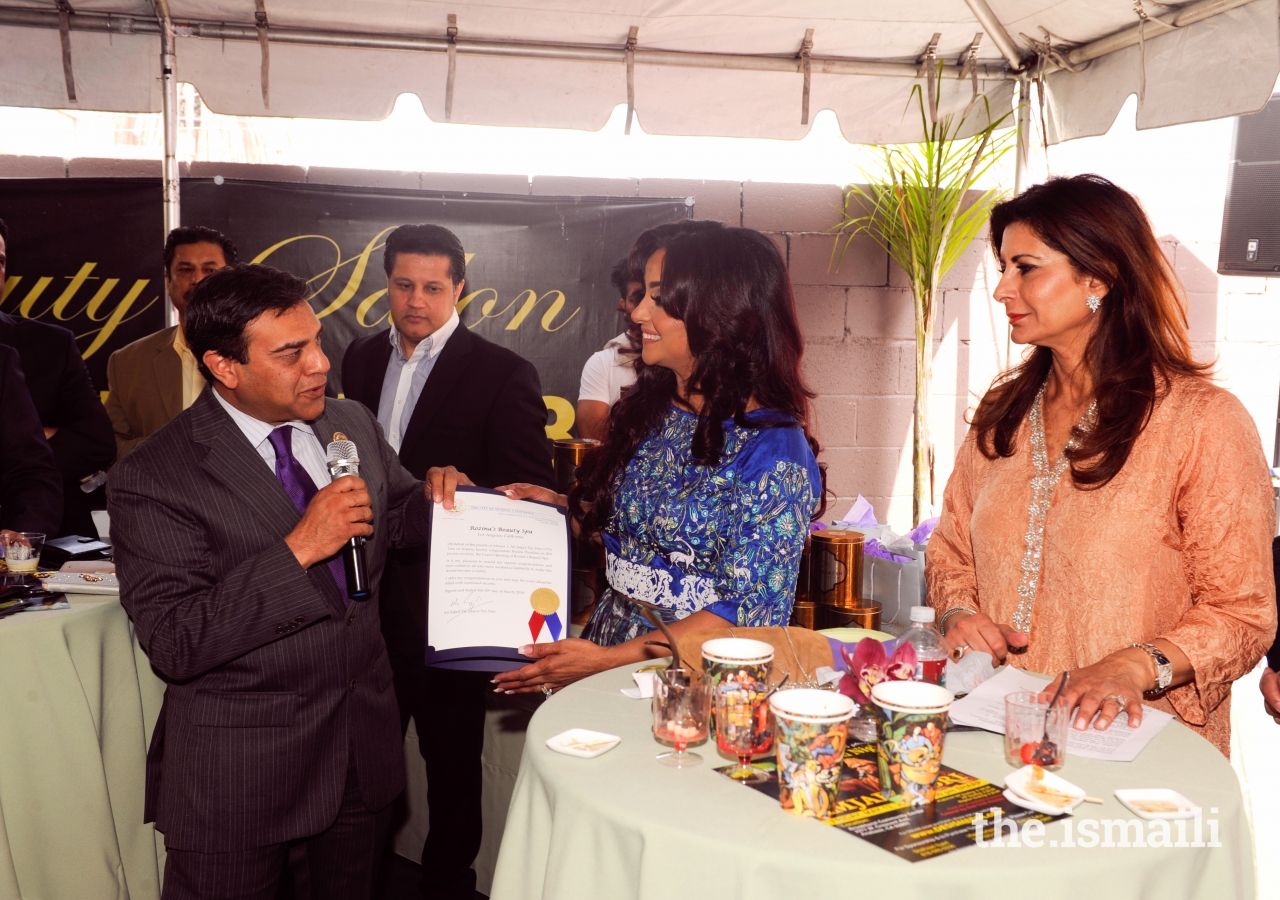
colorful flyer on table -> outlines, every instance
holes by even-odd
[[[568,636],[570,608],[570,532],[566,510],[547,503],[513,500],[499,492],[480,488],[459,487],[452,511],[432,503],[428,585],[426,664],[437,667],[497,672],[517,668],[530,662],[517,651],[526,644],[558,641]]]
[[[928,807],[913,807],[906,803],[886,801],[880,791],[875,744],[855,743],[846,747],[838,797],[833,816],[824,822],[842,829],[913,863],[931,858],[993,838],[995,813],[1005,822],[1035,819],[1047,822],[1061,818],[1024,809],[1005,799],[1001,787],[942,765],[938,778],[935,803]],[[780,794],[774,763],[758,761],[753,766],[768,772],[768,776],[746,783],[776,800]],[[727,774],[735,767],[725,767],[715,770]]]

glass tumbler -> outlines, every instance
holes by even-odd
[[[15,574],[29,574],[37,571],[39,559],[46,539],[45,533],[19,532],[8,532],[3,535],[6,564],[9,572]]]
[[[728,774],[735,780],[747,781],[766,773],[750,764],[751,757],[771,749],[773,736],[769,726],[768,693],[764,691],[753,691],[732,682],[722,682],[715,691],[714,702],[716,741],[720,750],[737,756],[738,764]]]
[[[691,767],[703,762],[701,755],[687,751],[688,745],[703,742],[708,738],[711,697],[711,683],[700,676],[690,679],[668,669],[655,678],[652,710],[654,718],[653,731],[656,741],[675,747],[674,751],[662,753],[657,758],[661,763],[674,767]]]
[[[1063,703],[1050,707],[1051,693],[1020,691],[1005,696],[1005,754],[1008,764],[1015,767],[1034,764],[1051,771],[1059,770],[1065,762],[1067,740],[1072,711]]]

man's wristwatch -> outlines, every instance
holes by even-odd
[[[1152,694],[1158,694],[1164,691],[1171,685],[1173,678],[1173,666],[1171,662],[1159,648],[1149,643],[1133,643],[1132,647],[1142,650],[1152,657],[1157,669],[1156,685],[1145,693]]]

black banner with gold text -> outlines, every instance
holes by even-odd
[[[242,261],[270,264],[307,278],[314,290],[313,307],[326,323],[325,346],[333,365],[331,377],[340,391],[342,354],[351,339],[388,327],[382,245],[388,232],[403,223],[441,224],[457,233],[468,253],[467,276],[459,311],[464,325],[534,362],[550,409],[548,432],[557,438],[570,432],[581,369],[587,357],[623,329],[608,272],[643,229],[691,214],[682,199],[578,198],[424,192],[320,185],[192,179],[181,183],[182,221],[217,228],[235,241]],[[163,327],[162,211],[160,183],[149,179],[13,179],[0,181],[0,216],[9,224],[8,277],[0,310],[56,323],[73,329],[98,389],[106,391],[106,360],[113,350]]]

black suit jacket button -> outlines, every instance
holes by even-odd
[[[288,625],[282,624],[275,627],[275,633],[279,635],[285,634],[289,629]]]
[[[302,625],[306,620],[302,617],[297,617],[292,620],[292,625]]]
[[[347,619],[346,623],[349,627],[353,625],[356,617],[354,613]]]
[[[349,692],[355,692],[357,684],[357,681],[354,679],[350,681],[349,686]]]

